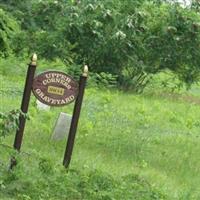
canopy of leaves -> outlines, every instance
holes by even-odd
[[[199,79],[200,53],[198,49],[200,44],[200,16],[195,10],[198,3],[194,1],[191,8],[184,8],[177,4],[166,3],[168,1],[151,1],[139,0],[135,1],[125,0],[104,0],[100,1],[96,0],[69,1],[63,0],[59,1],[51,0],[46,1],[10,0],[5,3],[0,0],[1,7],[20,21],[22,32],[16,35],[13,50],[16,55],[20,55],[23,51],[31,52],[36,51],[39,55],[48,59],[52,59],[59,58],[68,63],[73,63],[78,66],[86,63],[90,66],[90,70],[97,73],[106,72],[117,76],[118,84],[126,88],[143,88],[148,82],[150,76],[163,70],[169,69],[178,75],[181,80],[190,85]],[[3,45],[0,53],[10,51],[9,38],[12,34],[9,33],[2,37]],[[12,33],[11,25],[7,25]],[[8,23],[11,18],[5,22]]]
[[[15,35],[19,32],[19,26],[15,19],[8,14],[3,10],[0,7],[0,56],[8,56],[12,51],[12,40]]]

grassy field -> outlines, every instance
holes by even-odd
[[[61,111],[68,113],[72,113],[73,105],[66,106],[62,108],[53,108],[49,111],[41,111],[37,110],[34,97],[32,95],[29,112],[30,119],[27,123],[22,148],[22,152],[19,156],[13,150],[0,145],[0,160],[3,164],[0,168],[0,199],[4,200],[15,199],[31,200],[64,199],[74,200],[78,199],[91,200],[100,199],[104,200],[165,199],[196,200],[200,199],[200,161],[199,157],[200,147],[199,131],[200,127],[199,87],[195,86],[190,91],[172,94],[165,91],[153,89],[139,95],[103,89],[88,88],[85,94],[79,126],[70,169],[66,171],[62,166],[62,162],[66,141],[52,141],[50,138],[55,121]],[[26,71],[26,67],[24,63],[19,66],[19,70],[15,70],[13,66],[3,67],[8,63],[1,59],[0,64],[1,69],[0,82],[0,111],[5,112],[20,107],[21,99]],[[9,159],[11,154],[16,154],[19,163],[13,172],[7,170]],[[1,144],[13,145],[14,133],[1,140]],[[13,62],[12,65],[19,64]]]

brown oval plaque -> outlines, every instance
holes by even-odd
[[[32,89],[33,93],[38,100],[47,105],[52,106],[63,106],[68,104],[72,102],[76,99],[78,92],[78,84],[73,78],[66,74],[62,72],[58,71],[48,71],[40,74],[34,78]]]

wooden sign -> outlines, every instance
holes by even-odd
[[[63,106],[72,102],[75,100],[78,94],[78,83],[72,78],[68,75],[62,72],[58,71],[49,71],[42,73],[35,77],[33,83],[32,89],[33,93],[38,100],[47,105],[52,106]]]
[[[40,74],[34,78],[36,67],[37,57],[34,53],[31,59],[31,62],[28,67],[25,84],[24,91],[21,104],[21,110],[23,114],[20,114],[19,119],[19,126],[16,133],[13,146],[19,153],[21,148],[26,120],[25,114],[27,114],[31,95],[31,90],[32,90],[37,99],[43,103],[52,106],[62,106],[70,103],[76,99],[75,103],[67,142],[63,162],[64,167],[69,167],[70,162],[74,145],[77,128],[81,109],[84,93],[85,88],[88,74],[88,67],[84,66],[83,74],[80,75],[79,83],[66,74],[62,72],[58,71],[48,71]],[[17,162],[15,156],[12,156],[10,164],[10,169],[17,165]]]

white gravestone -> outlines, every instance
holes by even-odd
[[[49,106],[45,104],[44,104],[38,100],[36,101],[37,107],[37,109],[42,110],[49,111],[50,110],[50,106]]]
[[[56,122],[53,132],[51,139],[55,140],[59,140],[66,139],[68,136],[70,128],[72,116],[68,114],[61,112]]]

